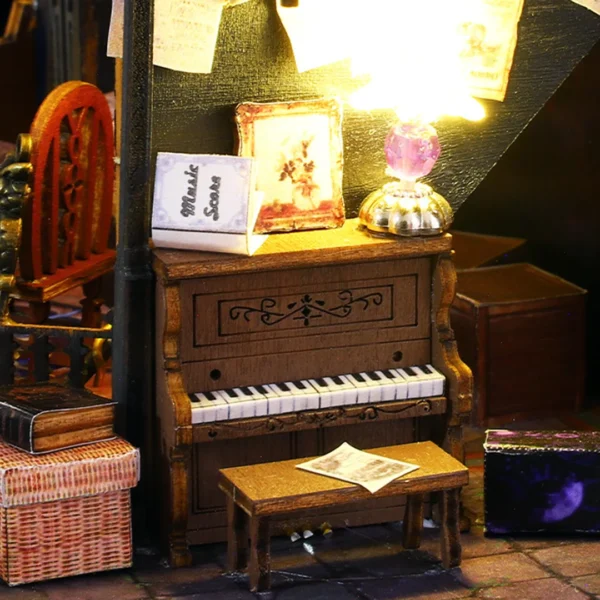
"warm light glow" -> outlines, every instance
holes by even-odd
[[[481,4],[479,0],[370,0],[359,4],[365,8],[347,11],[361,23],[353,30],[358,32],[352,51],[352,66],[354,76],[369,74],[370,82],[350,97],[350,103],[358,109],[394,108],[401,120],[431,122],[444,115],[457,116],[476,121],[486,116],[483,106],[470,95],[465,72],[461,66],[460,55],[466,45],[461,24],[477,20]]]

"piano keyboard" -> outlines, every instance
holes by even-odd
[[[445,379],[432,365],[425,365],[294,381],[241,387],[216,391],[190,394],[192,409],[192,423],[197,424],[282,414],[310,410],[315,410],[342,406],[431,397],[443,395]]]

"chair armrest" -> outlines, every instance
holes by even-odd
[[[21,237],[22,220],[21,216],[23,207],[31,195],[32,165],[30,161],[31,157],[31,137],[27,134],[19,135],[16,148],[13,153],[8,154],[0,166],[0,319],[4,320],[8,317],[9,299],[16,282],[16,276],[17,260]]]

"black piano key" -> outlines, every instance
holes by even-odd
[[[262,394],[267,394],[270,392],[262,385],[257,385],[259,386],[255,386],[258,392]]]
[[[277,384],[276,384],[278,388],[282,390],[282,391],[289,392],[290,390],[289,386],[286,383],[282,382]]]
[[[303,390],[303,389],[307,389],[307,385],[301,381],[295,381],[294,384],[297,388]]]
[[[354,374],[353,376],[356,380],[360,382],[364,382],[366,381],[364,377],[360,374]]]
[[[327,387],[327,385],[324,379],[322,378],[320,378],[315,380],[318,385],[322,387]]]
[[[211,401],[216,400],[216,396],[211,392],[204,392],[205,396]]]
[[[434,370],[428,365],[424,365],[426,366],[419,367],[426,373],[433,374],[434,372]]]
[[[233,389],[227,389],[229,390],[225,390],[225,391],[229,397],[233,398],[237,398],[238,397],[236,393],[235,393]]]
[[[240,388],[243,394],[247,396],[252,396],[253,394],[251,390],[247,387],[242,387]]]
[[[367,375],[374,381],[380,381],[381,379],[381,378],[377,373],[373,372],[368,372]]]
[[[331,379],[338,385],[344,385],[344,383],[342,379],[338,376],[335,376]]]
[[[384,370],[382,371],[385,376],[391,379],[394,379],[395,375],[389,370]]]
[[[406,367],[405,370],[406,373],[410,376],[416,377],[418,376],[416,372],[410,367]]]

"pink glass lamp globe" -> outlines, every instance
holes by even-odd
[[[396,177],[404,181],[414,181],[430,173],[441,153],[441,148],[435,128],[428,123],[416,122],[400,122],[392,127],[385,140],[385,153],[390,172]]]
[[[408,236],[422,236],[439,235],[450,227],[453,217],[452,209],[446,200],[428,185],[416,181],[431,172],[441,153],[441,149],[437,133],[433,126],[420,120],[400,121],[392,127],[386,138],[384,147],[389,173],[398,179],[367,195],[359,210],[359,224],[373,234]]]

